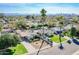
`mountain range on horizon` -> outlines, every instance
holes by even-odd
[[[36,15],[37,16],[41,14],[27,14],[15,13],[3,13],[5,17],[6,16],[23,16],[32,15]],[[79,14],[69,14],[65,13],[67,14],[64,13],[60,14],[62,13],[58,14],[47,14],[50,16],[57,16],[61,15],[66,16],[79,16]]]

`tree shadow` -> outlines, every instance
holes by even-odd
[[[59,48],[61,50],[65,49],[64,48],[63,45],[60,45]]]
[[[30,42],[27,37],[21,37],[22,41],[29,42]]]
[[[7,49],[2,51],[1,50],[0,55],[13,55],[15,51],[16,50],[12,51],[11,49]]]

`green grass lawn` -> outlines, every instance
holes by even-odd
[[[55,36],[51,37],[51,41],[58,43],[60,42],[59,39],[59,35],[53,35]],[[61,40],[62,42],[66,40],[65,38],[61,37]]]
[[[12,54],[14,55],[20,55],[28,52],[26,48],[21,44],[19,44],[15,47],[13,47],[9,48],[13,51],[15,50],[16,51]]]

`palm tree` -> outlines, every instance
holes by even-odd
[[[60,47],[58,48],[63,49],[61,38],[61,29],[64,25],[64,23],[65,17],[63,16],[59,16],[55,18],[58,20],[58,24],[60,29],[59,37],[60,45]]]
[[[63,49],[61,38],[61,28],[63,27],[63,23],[59,22],[60,31],[59,35],[60,47],[58,48]]]
[[[41,21],[43,25],[43,33],[42,33],[44,36],[44,26],[46,18],[46,12],[48,12],[44,9],[43,9],[40,11],[41,15]],[[42,46],[44,42],[45,41],[43,40],[39,49],[37,53],[37,55],[38,55]],[[44,37],[42,38],[44,39]]]

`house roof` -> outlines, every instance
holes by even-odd
[[[26,36],[28,34],[24,31],[18,30],[15,31],[22,37]]]

